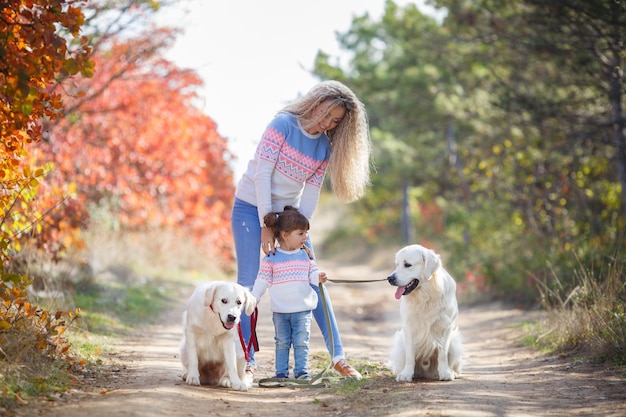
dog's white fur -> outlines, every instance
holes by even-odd
[[[180,346],[181,361],[184,369],[182,377],[188,385],[216,385],[246,392],[252,385],[252,377],[245,372],[246,362],[237,329],[242,311],[249,315],[253,312],[256,306],[256,300],[249,290],[237,283],[218,281],[199,283],[188,301],[183,317],[183,336]]]
[[[458,306],[456,296],[456,283],[449,273],[443,268],[440,256],[430,249],[414,244],[400,249],[395,255],[395,270],[387,279],[390,284],[398,287],[395,297],[401,299],[400,309],[402,328],[396,332],[394,346],[390,355],[390,364],[398,382],[408,382],[418,378],[445,380],[453,380],[461,374],[463,349],[459,330],[455,322],[458,314]],[[418,286],[411,291],[410,287],[414,280],[418,280]]]

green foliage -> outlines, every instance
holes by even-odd
[[[576,258],[588,266],[603,249],[621,241],[618,233],[626,227],[624,182],[617,172],[626,169],[623,115],[616,100],[623,103],[624,79],[605,63],[620,63],[624,56],[613,48],[625,35],[623,3],[569,1],[550,4],[548,14],[545,2],[440,0],[433,3],[449,8],[446,19],[439,24],[412,5],[401,8],[388,0],[383,18],[374,22],[367,15],[353,19],[352,27],[337,39],[352,55],[346,66],[333,65],[332,57],[319,52],[315,72],[322,78],[338,78],[350,85],[364,102],[370,115],[376,169],[370,194],[350,208],[354,224],[346,232],[369,244],[402,243],[403,230],[409,229],[415,240],[449,255],[451,272],[462,281],[471,278],[469,285],[532,302],[538,295],[535,279],[556,272],[563,281],[570,281]],[[405,224],[402,213],[409,209],[411,224]]]

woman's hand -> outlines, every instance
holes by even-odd
[[[311,251],[309,247],[307,247],[304,243],[302,246],[302,250],[303,248],[307,254],[309,258],[309,259],[313,260],[313,256]]]
[[[266,227],[262,227],[261,234],[261,248],[264,254],[267,255],[271,254],[275,254],[275,241],[274,237],[273,232],[270,228]]]

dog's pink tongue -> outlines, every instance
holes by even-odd
[[[403,286],[399,287],[398,286],[395,294],[395,297],[398,301],[401,298],[405,290],[405,287]]]
[[[225,323],[224,326],[227,329],[232,329],[234,327],[234,323]]]

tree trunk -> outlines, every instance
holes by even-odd
[[[619,181],[621,185],[622,207],[622,214],[626,219],[626,141],[624,133],[625,125],[625,117],[622,106],[622,97],[623,95],[621,70],[623,72],[621,58],[619,52],[614,52],[612,59],[609,86],[609,99],[611,107],[614,130],[614,137],[616,148],[616,159]]]
[[[414,233],[412,225],[412,219],[410,207],[409,194],[409,185],[407,180],[405,180],[402,187],[403,191],[402,227],[404,241],[406,245],[413,243],[414,237]]]

